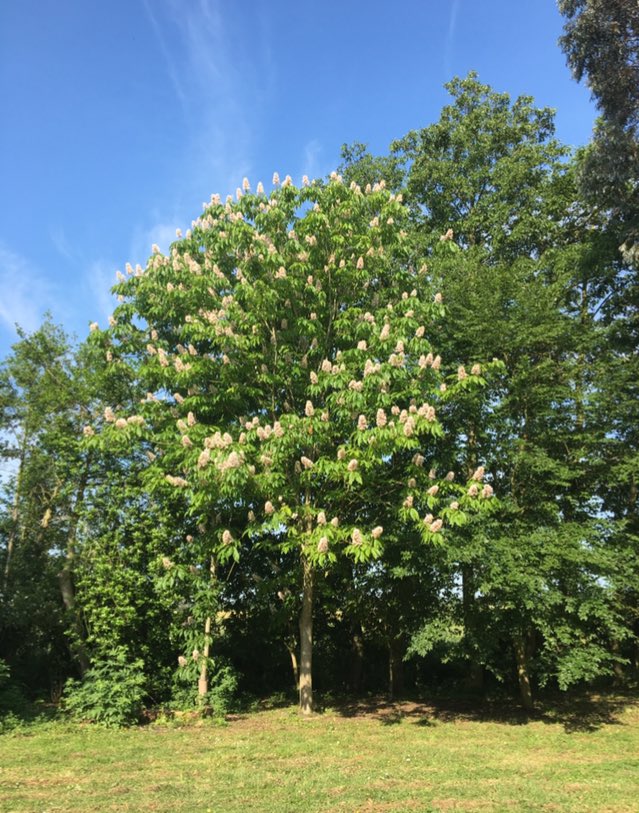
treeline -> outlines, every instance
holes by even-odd
[[[59,698],[70,676],[69,701],[86,714],[116,685],[142,704],[223,704],[234,689],[262,695],[298,686],[302,710],[313,708],[313,690],[341,692],[428,690],[439,683],[457,689],[517,691],[528,708],[538,688],[636,681],[639,663],[637,267],[617,248],[627,239],[628,223],[592,203],[579,183],[588,151],[573,154],[554,137],[553,112],[491,90],[472,75],[448,84],[451,100],[436,123],[393,142],[387,155],[373,156],[362,143],[344,147],[339,174],[298,187],[275,178],[271,193],[245,185],[231,202],[215,198],[165,257],[156,247],[146,268],[129,269],[114,288],[119,301],[108,327],[93,326],[88,340],[76,346],[51,321],[18,341],[1,367],[0,390],[4,487],[0,518],[0,661],[28,694]]]

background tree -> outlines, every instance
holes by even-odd
[[[602,116],[596,125],[592,142],[583,155],[582,175],[583,187],[590,200],[600,207],[611,212],[612,226],[618,234],[626,260],[637,267],[639,236],[639,104],[639,8],[634,0],[559,0],[559,10],[567,17],[560,43],[577,82],[586,79]]]
[[[614,474],[604,485],[604,503],[618,520],[621,533],[617,538],[623,550],[637,552],[637,444],[632,429],[636,424],[635,406],[637,399],[636,383],[638,379],[636,322],[638,301],[639,237],[639,6],[631,0],[561,0],[558,6],[567,19],[560,42],[576,80],[586,79],[602,116],[596,124],[592,142],[583,152],[581,163],[581,184],[587,200],[603,211],[603,216],[589,213],[592,225],[603,230],[615,245],[620,245],[624,262],[616,262],[616,273],[602,301],[600,313],[606,326],[608,355],[599,395],[602,431],[608,438],[598,449]],[[636,593],[636,576],[627,573],[624,594],[635,596],[627,606],[637,633]]]
[[[81,670],[87,668],[88,661],[82,647],[81,623],[74,605],[74,590],[69,578],[68,559],[72,554],[78,505],[82,498],[82,465],[76,440],[79,407],[75,365],[69,341],[62,331],[48,320],[31,335],[22,332],[2,368],[4,451],[5,459],[14,473],[6,482],[2,542],[2,619],[4,655],[12,665],[14,674],[26,683],[41,689],[59,683],[65,672],[65,614],[76,632],[72,646]]]
[[[497,525],[472,524],[451,537],[450,579],[461,586],[461,603],[451,592],[450,625],[464,631],[460,640],[437,621],[425,625],[419,651],[430,651],[438,636],[469,657],[473,684],[478,682],[482,664],[503,675],[501,652],[508,645],[516,662],[524,703],[531,705],[531,671],[559,676],[566,650],[558,651],[553,667],[542,653],[555,614],[549,604],[545,623],[539,604],[535,619],[522,611],[527,602],[534,607],[538,573],[547,571],[551,583],[550,564],[563,558],[568,537],[592,564],[591,585],[610,577],[610,559],[588,556],[592,538],[611,539],[597,531],[599,472],[592,460],[601,429],[592,398],[611,353],[597,314],[615,281],[615,263],[603,237],[589,229],[566,150],[554,139],[552,110],[537,110],[529,97],[511,102],[507,95],[495,93],[472,74],[447,86],[453,98],[437,122],[394,143],[392,149],[404,166],[406,194],[412,212],[413,239],[422,252],[430,253],[429,270],[450,309],[441,337],[444,356],[460,364],[469,359],[480,366],[495,355],[504,361],[504,376],[494,377],[487,400],[460,399],[452,405],[446,455],[471,473],[481,458],[508,506]],[[613,610],[610,590],[600,593],[601,636],[615,637],[623,624]],[[494,591],[528,584],[529,598],[519,592],[508,599],[522,610],[517,619],[508,613],[499,621],[500,603],[494,601]],[[512,561],[521,573],[503,571],[502,536],[520,551]],[[568,587],[561,588],[553,603],[570,601]],[[611,669],[613,659],[598,657],[596,661],[603,671]],[[483,602],[491,602],[491,622],[480,613]],[[359,163],[344,168],[347,176],[357,177]],[[561,568],[579,567],[573,554]],[[546,564],[541,566],[538,558],[541,538]],[[500,574],[498,586],[488,574]]]

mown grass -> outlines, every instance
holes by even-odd
[[[581,705],[550,708],[530,720],[515,711],[485,707],[479,711],[411,703],[331,707],[310,719],[301,719],[294,708],[271,709],[233,717],[224,727],[208,721],[181,727],[159,723],[120,732],[56,722],[0,736],[0,811],[43,813],[66,811],[150,811],[236,813],[254,811],[278,813],[432,811],[595,811],[599,813],[639,812],[639,702],[602,700]]]

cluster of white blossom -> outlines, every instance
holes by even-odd
[[[173,476],[168,474],[165,476],[165,480],[175,487],[184,488],[188,487],[188,481],[182,477],[178,476]]]
[[[363,376],[366,377],[369,375],[378,373],[381,368],[381,362],[374,362],[368,357],[364,366]]]
[[[440,369],[442,360],[440,356],[433,357],[433,353],[429,353],[426,355],[421,355],[418,361],[418,365],[421,369],[425,369],[429,367],[436,371]]]
[[[244,457],[241,452],[231,451],[229,455],[218,463],[217,466],[218,471],[223,472],[233,469],[240,468],[244,463]]]
[[[233,443],[233,440],[229,432],[221,433],[217,430],[214,434],[205,438],[204,443],[205,448],[210,449],[225,449]]]

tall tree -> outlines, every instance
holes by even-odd
[[[583,186],[589,198],[599,206],[611,212],[613,227],[618,231],[626,261],[638,266],[639,251],[639,7],[634,0],[559,0],[559,9],[567,18],[560,44],[577,81],[585,78],[602,115],[595,128],[593,140],[583,156]]]
[[[610,584],[611,560],[586,555],[596,533],[599,468],[593,464],[600,426],[592,405],[604,340],[599,312],[615,278],[614,263],[599,233],[590,231],[565,148],[555,140],[552,111],[536,109],[530,97],[511,101],[507,95],[496,93],[472,74],[447,85],[453,98],[437,122],[392,144],[393,154],[403,162],[416,246],[430,253],[429,268],[449,307],[441,344],[444,357],[460,364],[469,359],[481,366],[494,355],[504,361],[504,375],[493,379],[488,400],[458,399],[450,408],[449,424],[457,429],[448,435],[443,455],[460,461],[468,474],[483,460],[507,507],[498,524],[476,523],[451,536],[449,566],[462,589],[459,603],[453,593],[450,617],[464,628],[462,644],[477,676],[481,662],[496,670],[495,647],[509,646],[517,666],[523,702],[531,704],[531,671],[562,673],[565,651],[558,650],[552,668],[544,645],[554,612],[550,605],[533,616],[522,611],[527,602],[532,609],[540,572],[554,585],[553,567],[567,555],[562,571],[570,571],[567,538],[589,563],[587,584]],[[623,624],[611,609],[611,591],[600,591],[601,638],[618,635]],[[509,584],[520,592],[509,596],[522,610],[516,618],[495,600],[495,591],[508,590]],[[503,571],[502,536],[519,554],[508,560],[521,571]],[[569,586],[579,581],[565,576],[554,601],[570,604]],[[453,641],[439,624],[427,626],[423,639],[431,647],[436,632]],[[612,657],[597,657],[602,670],[610,669]],[[357,177],[359,163],[345,168],[350,177]],[[493,617],[489,624],[482,608],[489,603]],[[543,567],[537,557],[541,549],[545,558]],[[524,601],[523,585],[531,592]],[[500,629],[496,639],[488,630]]]
[[[18,651],[36,653],[43,644],[39,637],[47,633],[59,648],[64,629],[63,610],[74,632],[74,650],[81,669],[89,665],[82,647],[81,621],[74,605],[74,591],[69,563],[72,558],[79,509],[85,485],[84,474],[86,467],[79,450],[78,433],[81,426],[83,408],[76,362],[69,341],[62,331],[47,319],[39,329],[30,335],[20,331],[20,338],[3,364],[2,379],[4,398],[3,430],[8,441],[4,458],[13,462],[14,472],[6,487],[7,504],[2,539],[2,608],[5,641],[22,638]],[[59,649],[46,655],[52,665],[64,659]],[[29,683],[34,676],[22,675]]]
[[[98,443],[147,436],[157,452],[156,487],[169,485],[184,494],[198,530],[191,543],[194,556],[189,565],[215,584],[220,566],[239,557],[242,538],[256,546],[297,554],[300,597],[299,707],[305,714],[312,710],[313,605],[319,575],[341,557],[363,564],[382,555],[383,536],[410,534],[425,543],[438,539],[444,524],[461,522],[465,510],[480,510],[492,491],[427,476],[423,452],[442,431],[435,412],[439,402],[453,400],[458,387],[480,384],[479,376],[445,385],[427,326],[442,309],[425,276],[415,270],[403,226],[407,215],[400,199],[379,185],[363,189],[334,175],[328,184],[316,182],[297,189],[288,178],[269,194],[238,189],[237,202],[213,199],[190,233],[172,245],[168,257],[156,250],[145,271],[133,272],[114,289],[125,301],[115,310],[110,331],[95,333],[95,341],[109,348],[116,366],[138,357],[137,372],[150,390],[138,413],[126,416],[109,407]],[[205,614],[203,645],[197,652],[204,670],[209,659],[213,608]],[[172,560],[164,564],[176,580],[184,571]]]
[[[556,199],[550,188],[567,151],[554,137],[553,111],[547,108],[536,108],[531,97],[522,96],[512,101],[507,93],[498,93],[480,82],[472,71],[465,79],[455,78],[445,86],[452,98],[451,104],[444,107],[438,121],[422,129],[412,131],[391,145],[392,154],[406,169],[406,198],[415,213],[415,220],[425,232],[443,234],[450,228],[454,229],[456,242],[463,246],[481,247],[486,251],[485,260],[500,258],[506,260],[536,253],[551,242],[558,225],[558,212],[553,209]]]
[[[606,329],[606,351],[601,358],[602,372],[597,400],[601,424],[602,440],[596,454],[612,476],[603,481],[602,496],[604,505],[618,521],[620,556],[633,562],[637,552],[639,507],[636,485],[639,475],[635,436],[638,370],[637,365],[637,313],[639,305],[639,65],[639,4],[631,0],[561,0],[558,6],[567,19],[560,43],[576,80],[586,79],[602,116],[595,127],[592,143],[584,150],[581,160],[581,185],[589,202],[602,210],[598,216],[590,213],[591,226],[604,231],[621,249],[623,262],[616,262],[615,274],[602,298],[599,316]],[[620,591],[628,600],[624,602],[635,629],[635,634],[639,634],[636,569],[623,576]]]

